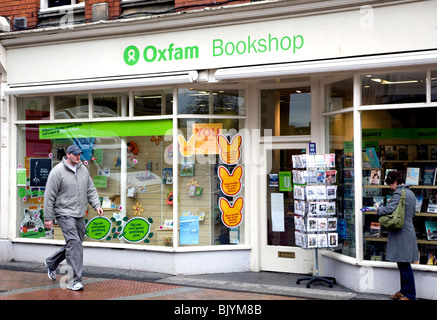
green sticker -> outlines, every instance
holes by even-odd
[[[148,221],[143,218],[138,217],[132,219],[128,221],[124,227],[122,232],[119,238],[123,238],[127,241],[133,243],[139,242],[143,240],[148,236],[150,229],[150,225],[149,221]]]
[[[89,221],[86,227],[86,231],[85,235],[89,238],[95,240],[102,240],[106,238],[106,237],[109,233],[111,229],[112,224],[110,220],[108,218],[104,217],[95,217]]]

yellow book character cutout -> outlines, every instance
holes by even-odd
[[[218,166],[218,175],[221,182],[221,190],[225,195],[229,196],[233,196],[239,193],[242,185],[241,180],[243,173],[243,168],[240,164],[234,169],[232,174],[230,174],[227,168],[223,166]]]
[[[243,216],[242,215],[242,211],[244,203],[243,197],[239,197],[234,201],[234,205],[232,207],[230,204],[225,198],[219,198],[219,207],[222,214],[221,218],[224,225],[229,228],[234,228],[241,224]]]
[[[196,136],[192,134],[187,143],[183,135],[178,135],[179,148],[180,152],[184,157],[188,157],[192,156],[195,152],[195,148]]]
[[[233,137],[231,143],[229,143],[225,136],[220,133],[217,137],[217,143],[219,147],[219,153],[221,161],[227,164],[234,164],[238,162],[241,156],[242,135],[238,134]]]

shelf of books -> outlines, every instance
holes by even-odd
[[[385,178],[390,171],[395,170],[404,172],[406,183],[416,195],[416,213],[413,222],[415,227],[419,251],[418,264],[436,265],[435,254],[437,250],[437,185],[436,181],[437,163],[437,149],[432,149],[427,145],[381,145],[363,149],[363,206],[370,207],[384,205],[390,200],[393,192],[385,182]],[[364,221],[364,259],[383,261],[385,257],[388,231],[380,226],[376,212],[367,210]]]

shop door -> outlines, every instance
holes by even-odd
[[[307,274],[312,272],[313,266],[313,252],[296,246],[295,241],[294,210],[294,204],[292,178],[292,155],[303,154],[307,153],[307,144],[297,144],[293,143],[279,146],[273,146],[271,150],[264,149],[266,158],[266,172],[264,185],[261,186],[264,204],[262,205],[263,211],[262,223],[261,264],[261,269],[267,271],[295,273]]]

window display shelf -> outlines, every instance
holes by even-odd
[[[387,242],[388,237],[366,237],[365,240],[366,241],[383,242]],[[437,245],[437,241],[435,240],[417,239],[417,243],[420,244],[426,244],[433,245]]]

